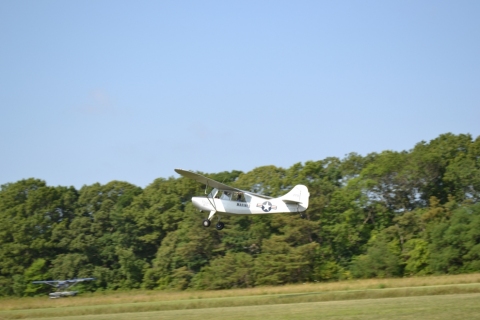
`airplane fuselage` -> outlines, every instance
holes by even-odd
[[[193,197],[192,200],[193,205],[200,210],[209,212],[214,211],[229,214],[237,214],[241,215],[256,214],[288,213],[289,212],[302,212],[307,209],[297,204],[289,204],[279,199],[265,199],[254,197],[250,197],[249,201],[244,201],[226,200],[214,198],[200,197]]]

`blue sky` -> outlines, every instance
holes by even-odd
[[[45,1],[0,1],[0,185],[32,177],[45,180],[49,185],[80,186],[120,179],[144,188],[158,178],[176,177],[174,167],[209,173],[237,170],[247,172],[257,167],[271,165],[287,168],[298,162],[315,161],[331,156],[342,158],[351,151],[364,155],[385,150],[409,150],[422,140],[428,141],[443,133],[470,133],[474,138],[480,135],[480,1],[104,1]]]

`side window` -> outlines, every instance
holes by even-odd
[[[231,200],[232,193],[231,195],[231,193],[227,191],[223,191],[221,196],[220,199],[225,200]]]
[[[239,202],[245,202],[245,200],[244,196],[242,192],[236,192],[235,194],[234,192],[234,196],[233,200]]]

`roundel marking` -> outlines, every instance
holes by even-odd
[[[263,202],[262,207],[261,207],[264,212],[270,212],[272,208],[272,204],[268,201],[264,201],[266,202]]]

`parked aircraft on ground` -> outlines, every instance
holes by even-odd
[[[76,278],[78,279],[58,280],[52,280],[34,281],[31,283],[38,284],[47,284],[55,288],[56,288],[57,291],[49,294],[50,298],[57,298],[69,296],[74,296],[79,292],[77,291],[63,291],[71,287],[79,282],[95,280],[95,278]]]

